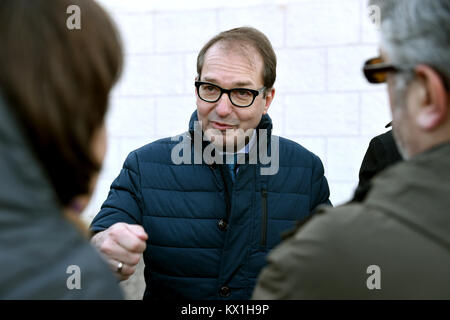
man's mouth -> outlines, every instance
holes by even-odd
[[[229,124],[213,121],[211,121],[212,127],[216,129],[221,130],[233,129],[234,127],[234,126]]]

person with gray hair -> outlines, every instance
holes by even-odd
[[[366,61],[363,70],[367,80],[372,83],[387,83],[393,120],[393,130],[396,143],[406,161],[400,162],[376,176],[364,200],[359,203],[351,203],[335,208],[319,208],[318,213],[313,219],[299,227],[287,240],[272,251],[268,258],[268,264],[260,275],[253,295],[253,299],[449,299],[450,293],[450,253],[450,97],[449,93],[450,57],[450,2],[446,0],[382,0],[369,2],[370,6],[377,6],[381,15],[381,35],[380,56]]]

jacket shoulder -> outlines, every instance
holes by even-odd
[[[190,137],[187,132],[176,136],[163,138],[147,144],[133,151],[128,155],[127,160],[129,160],[136,165],[138,164],[134,162],[147,162],[165,164],[172,164],[173,162],[171,158],[172,149],[177,145],[181,143],[186,142],[185,147],[190,147]]]
[[[269,263],[261,278],[259,286],[256,291],[256,298],[269,299],[377,299],[435,297],[442,297],[444,291],[448,295],[448,288],[441,285],[442,278],[449,275],[450,258],[442,258],[444,250],[428,239],[419,234],[410,226],[397,219],[382,209],[358,203],[345,205],[337,208],[320,209],[314,218],[284,243],[274,250],[268,257]],[[367,283],[375,267],[379,269],[382,275],[382,290],[369,290]],[[427,280],[420,283],[420,291],[410,279],[422,279],[426,273]],[[441,260],[439,267],[434,263]]]
[[[300,144],[296,142],[282,137],[278,137],[279,141],[280,164],[283,166],[298,166],[308,168],[312,168],[318,165],[318,164],[322,165],[320,158],[312,152]]]

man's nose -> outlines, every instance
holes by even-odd
[[[217,103],[216,108],[216,112],[219,116],[224,117],[228,115],[232,112],[232,104],[230,100],[228,95],[224,93],[221,97]]]

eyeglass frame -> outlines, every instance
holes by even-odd
[[[215,84],[208,82],[199,81],[195,81],[195,86],[197,90],[198,97],[203,101],[211,103],[215,103],[215,102],[219,101],[224,93],[227,94],[230,101],[234,106],[241,108],[246,108],[251,106],[254,102],[257,96],[267,89],[265,86],[257,90],[253,89],[245,88],[239,88],[225,89]],[[231,98],[230,93],[236,90],[246,90],[252,93],[253,95],[253,99],[250,104],[244,106],[238,105],[233,102]],[[216,87],[220,90],[220,94],[218,98],[216,100],[212,101],[205,100],[205,99],[201,97],[199,91],[199,87],[204,84],[209,85]]]
[[[404,72],[409,69],[399,67],[395,65],[384,62],[372,64],[369,63],[376,59],[383,61],[382,57],[376,57],[367,60],[363,66],[363,72],[365,76],[367,81],[370,83],[376,84],[385,83],[387,79],[382,82],[377,81],[372,77],[372,73],[379,72]],[[435,70],[436,74],[437,72],[446,90],[450,90],[450,82],[444,75],[439,72]]]
[[[369,83],[376,84],[384,83],[387,81],[380,82],[376,81],[372,76],[374,73],[379,72],[395,72],[404,71],[404,69],[398,67],[392,64],[391,64],[384,62],[372,64],[369,63],[377,59],[382,61],[382,57],[374,57],[376,58],[371,58],[366,61],[363,66],[363,72],[366,78],[366,79]]]

